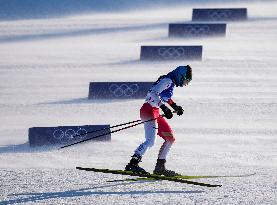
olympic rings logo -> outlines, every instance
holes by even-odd
[[[129,85],[125,84],[117,85],[119,84],[112,84],[109,87],[110,94],[111,93],[116,97],[129,97],[133,96],[137,91],[138,93],[139,87],[139,85],[137,84],[133,84]]]
[[[87,130],[83,128],[80,128],[76,130],[71,128],[65,130],[61,129],[58,129],[54,130],[53,135],[54,138],[62,142],[66,142],[74,140],[79,140],[86,137],[87,135]]]
[[[189,25],[185,27],[186,34],[187,33],[191,35],[203,35],[208,34],[210,30],[209,26],[205,25]]]
[[[185,52],[184,48],[180,47],[176,48],[174,47],[170,47],[168,48],[159,48],[158,51],[159,56],[160,56],[164,59],[169,59],[167,60],[173,59],[177,59],[181,57],[185,54]]]
[[[209,16],[214,20],[223,20],[228,19],[231,15],[232,14],[230,10],[210,10],[208,13]]]

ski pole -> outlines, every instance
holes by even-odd
[[[108,127],[103,128],[96,130],[94,130],[83,133],[75,135],[72,136],[72,138],[78,137],[83,135],[90,134],[92,133],[101,131],[114,128],[119,127],[121,126],[130,124],[142,121],[142,120],[139,119],[139,120],[132,121],[116,125]]]
[[[135,121],[132,122],[137,122],[139,122],[138,123],[124,127],[116,130],[112,131],[102,134],[98,135],[94,137],[82,140],[71,144],[60,147],[59,149],[61,149],[74,145],[84,142],[94,139],[98,138],[102,136],[110,134],[121,131],[122,130],[130,128],[147,122],[155,120],[166,116],[164,115],[160,115],[159,117],[151,119],[144,121],[139,120]],[[90,132],[88,132],[85,134],[96,132],[94,131]],[[111,126],[113,127],[117,127],[120,125],[115,125],[117,126]],[[106,128],[102,129],[100,130],[103,130],[108,129]],[[125,124],[127,123],[123,123],[121,126]],[[132,123],[128,123],[126,124],[130,124]],[[140,122],[137,121],[142,121]],[[98,131],[100,131],[99,129]]]
[[[73,135],[72,138],[78,137],[83,135],[90,134],[92,133],[101,131],[114,128],[119,127],[125,125],[131,124],[133,123],[140,122],[143,120],[138,119],[140,120],[136,120],[120,124],[109,127],[102,128],[97,130],[94,130],[87,132],[79,134]],[[158,117],[159,118],[150,119],[149,121],[154,120],[160,118]],[[173,113],[176,113],[176,111],[173,111]],[[165,117],[165,115],[161,115],[164,117]],[[144,121],[147,122],[148,122],[148,121]]]

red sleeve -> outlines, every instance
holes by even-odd
[[[171,99],[170,99],[166,102],[170,105],[171,105],[175,102]]]

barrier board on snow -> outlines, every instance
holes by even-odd
[[[134,99],[145,98],[148,90],[150,89],[153,83],[154,82],[91,82],[89,86],[89,93],[88,98],[91,99]]]
[[[225,36],[226,32],[226,24],[221,23],[223,24],[216,23],[218,24],[213,23],[205,24],[204,23],[200,24],[196,24],[192,23],[194,24],[169,24],[169,37],[180,37],[184,38],[189,37],[187,38],[198,37],[218,36]]]
[[[140,59],[146,61],[155,61],[166,60],[164,61],[171,60],[201,60],[202,58],[202,46],[141,46],[141,48]]]
[[[35,147],[33,146],[54,145],[65,145],[87,139],[96,138],[92,140],[96,140],[107,141],[111,140],[111,134],[109,134],[105,135],[105,133],[109,133],[110,131],[110,126],[108,125],[86,125],[82,126],[69,126],[47,127],[35,127],[29,128],[29,142],[30,146]],[[101,130],[99,131],[95,132],[92,132],[97,130]],[[102,136],[100,137],[96,137],[100,135],[104,135]]]
[[[246,20],[247,18],[247,8],[195,8],[193,9],[192,20],[195,21],[235,21]]]

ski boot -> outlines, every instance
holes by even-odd
[[[142,161],[141,160],[142,157],[136,154],[134,154],[131,159],[129,163],[127,165],[126,164],[125,171],[131,171],[135,173],[148,174],[149,174],[149,173],[139,166],[138,163]]]
[[[170,176],[168,177],[176,176],[180,176],[180,174],[179,174],[174,171],[166,169],[165,166],[166,160],[164,159],[157,159],[157,162],[154,170],[153,173],[159,175]]]

